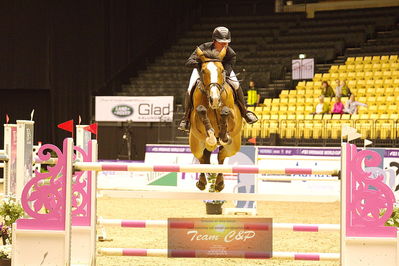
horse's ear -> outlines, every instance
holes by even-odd
[[[218,56],[220,60],[223,60],[224,56],[225,57],[227,50],[227,49],[225,46],[221,51]]]
[[[204,52],[198,47],[196,49],[196,53],[198,57],[199,57],[202,62],[206,61],[205,60]]]

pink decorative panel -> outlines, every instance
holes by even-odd
[[[362,150],[358,152],[356,146],[352,144],[346,144],[346,235],[354,237],[396,237],[397,228],[383,225],[390,216],[392,212],[395,199],[393,192],[383,181],[383,176],[369,171],[365,172],[364,167],[373,167],[378,168],[381,163],[382,159],[378,153],[370,150]],[[385,210],[384,215],[380,216],[381,210]],[[377,177],[372,179],[373,175]]]
[[[39,159],[44,161],[49,160],[51,156],[50,152],[56,153],[58,160],[56,165],[47,167],[48,173],[40,173],[35,169],[35,177],[29,180],[22,191],[21,202],[25,212],[32,218],[28,219],[17,219],[17,229],[50,230],[65,230],[66,182],[65,183],[66,172],[66,138],[63,144],[63,151],[54,145],[48,144],[42,145],[38,152]],[[80,171],[73,174],[72,217],[72,224],[80,226],[85,225],[90,225],[91,203],[91,172],[84,172]],[[74,147],[75,152],[81,154],[84,162],[91,162],[91,141],[88,146],[90,151],[86,152],[78,147]],[[75,161],[76,155],[73,156]]]

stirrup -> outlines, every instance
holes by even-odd
[[[258,118],[255,113],[251,112],[252,111],[247,111],[247,112],[244,117],[245,121],[249,124],[253,124],[257,122],[258,120]]]
[[[179,130],[188,132],[189,130],[189,122],[185,120],[182,120],[180,123],[178,128]]]

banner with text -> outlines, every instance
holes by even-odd
[[[122,122],[126,121],[139,122],[172,122],[173,118],[173,96],[140,97],[120,96],[97,96],[95,99],[95,121],[114,122]]]
[[[216,257],[221,258],[225,257],[246,258],[262,258],[264,259],[272,257],[272,218],[168,218],[168,257]]]

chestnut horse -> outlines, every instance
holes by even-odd
[[[199,160],[201,164],[210,164],[210,158],[211,154],[219,145],[218,160],[218,164],[223,164],[226,157],[232,156],[240,150],[241,140],[242,118],[239,109],[235,103],[234,98],[234,92],[232,88],[226,81],[226,77],[222,62],[223,59],[226,54],[226,47],[219,54],[209,54],[205,55],[203,51],[197,48],[196,52],[202,63],[201,66],[200,80],[197,84],[192,96],[193,102],[193,111],[190,118],[190,127],[189,142],[192,154]],[[224,187],[224,181],[223,174],[219,173],[216,178],[215,185],[215,191],[218,192],[222,191]],[[207,184],[207,180],[205,174],[201,173],[200,178],[196,185],[200,190],[204,190]]]

